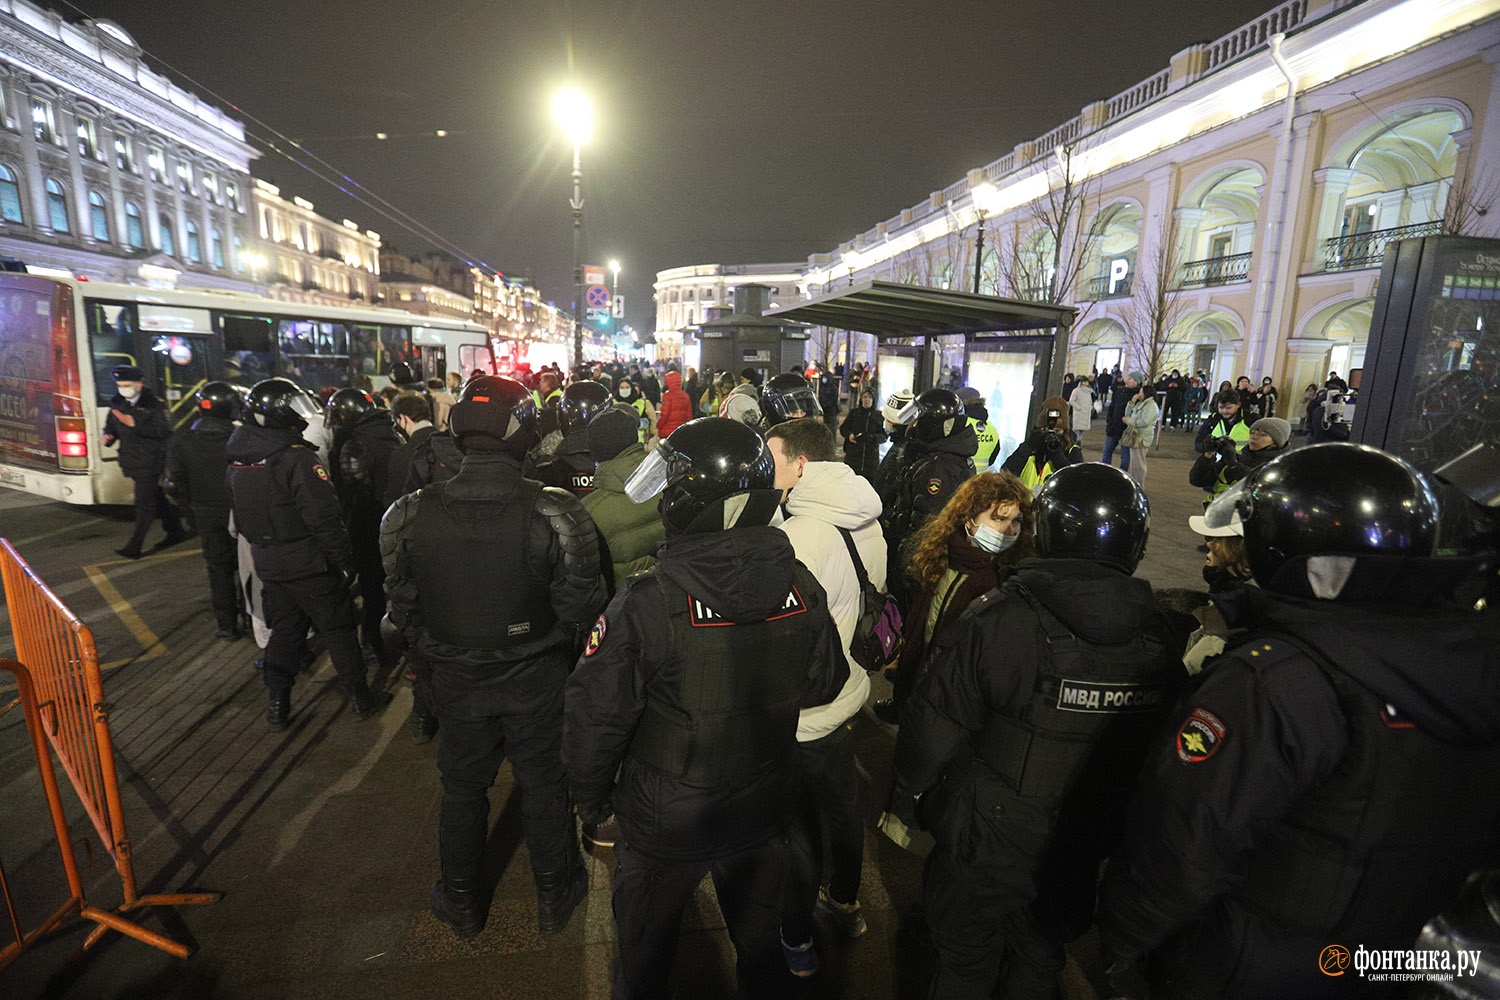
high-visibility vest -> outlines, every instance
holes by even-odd
[[[973,417],[967,417],[967,423],[975,430],[978,442],[973,458],[976,468],[981,469],[988,468],[997,456],[999,444],[999,433],[991,421],[982,421]]]

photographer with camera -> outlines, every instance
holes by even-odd
[[[1291,429],[1289,422],[1281,418],[1267,417],[1256,421],[1248,429],[1248,438],[1243,448],[1238,448],[1232,438],[1221,436],[1208,438],[1189,472],[1190,484],[1207,490],[1205,505],[1255,469],[1283,453],[1290,439]]]
[[[1342,380],[1335,381],[1331,379],[1314,397],[1308,406],[1307,415],[1307,439],[1309,444],[1333,441],[1348,441],[1350,436],[1350,426],[1345,409],[1349,396],[1347,388],[1343,387]]]
[[[1045,400],[1029,435],[1002,464],[1003,470],[1012,473],[1034,494],[1045,480],[1057,470],[1084,461],[1081,450],[1070,428],[1071,407],[1060,397],[1053,396]]]

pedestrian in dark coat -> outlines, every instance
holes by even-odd
[[[845,463],[870,482],[874,483],[880,462],[879,447],[887,438],[884,419],[880,410],[874,406],[874,395],[868,390],[861,390],[858,399],[858,405],[852,408],[838,430],[842,440]]]
[[[167,501],[160,484],[165,465],[167,439],[172,435],[167,407],[145,383],[143,370],[133,365],[121,365],[112,370],[117,391],[110,401],[110,412],[105,422],[103,445],[107,448],[119,443],[119,464],[122,474],[134,483],[135,526],[130,539],[117,553],[127,559],[139,559],[142,554],[142,546],[153,521],[159,518],[167,537],[157,545],[157,550],[178,543],[187,537],[176,509]]]

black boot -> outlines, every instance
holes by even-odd
[[[417,744],[424,744],[430,742],[436,734],[438,729],[438,718],[432,713],[413,709],[409,717],[407,725],[409,736],[412,743]]]
[[[272,731],[284,731],[288,728],[290,711],[290,691],[269,691],[266,718],[268,726]]]
[[[476,879],[445,879],[435,881],[429,892],[429,905],[432,912],[451,927],[460,938],[473,938],[483,930],[487,917],[487,910],[482,906]]]
[[[538,897],[538,930],[547,935],[559,933],[565,929],[575,908],[586,896],[589,884],[587,870],[576,857],[571,857],[567,868],[559,870],[534,874]]]
[[[360,681],[354,687],[351,701],[353,714],[361,720],[374,716],[390,704],[393,699],[392,693],[385,691],[372,691],[364,681]]]

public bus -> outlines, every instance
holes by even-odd
[[[328,306],[278,301],[245,293],[164,289],[0,271],[0,485],[79,505],[132,502],[132,486],[118,471],[118,448],[102,448],[102,430],[115,389],[111,371],[120,364],[134,364],[146,371],[148,383],[170,408],[175,428],[191,417],[193,393],[208,380],[224,380],[243,388],[272,376],[286,376],[314,394],[327,386],[348,387],[363,373],[381,388],[393,363],[412,361],[426,377],[445,378],[450,368],[467,376],[476,370],[496,372],[488,330],[476,323],[423,316],[381,307]]]

